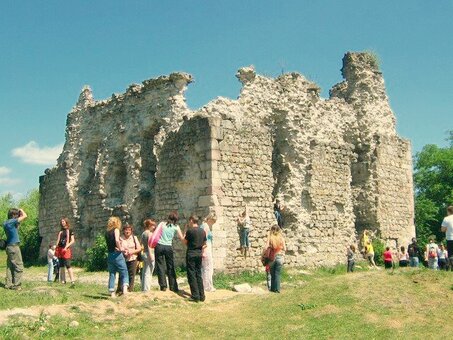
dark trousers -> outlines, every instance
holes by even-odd
[[[129,285],[128,290],[129,292],[133,292],[136,272],[137,266],[137,260],[132,260],[134,261],[127,261],[126,264],[127,269],[129,277]],[[123,282],[121,278],[121,276],[119,276],[118,282],[117,293],[121,293],[122,292]]]
[[[347,265],[347,272],[353,272],[354,270],[355,265],[355,261],[353,260],[348,260]]]
[[[168,276],[168,282],[170,290],[174,292],[178,292],[178,285],[176,279],[176,274],[174,264],[174,258],[172,246],[169,246],[157,244],[155,250],[156,270],[158,278],[158,282],[161,290],[165,289],[167,288],[166,273]]]
[[[202,266],[202,259],[201,252],[195,253],[188,251],[186,255],[187,277],[191,292],[191,296],[194,300],[201,301],[205,301],[205,295],[204,290],[201,270]]]

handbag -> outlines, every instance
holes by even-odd
[[[166,224],[165,222],[161,222],[154,231],[148,241],[148,246],[151,248],[155,248],[162,235],[163,228]]]
[[[6,250],[7,244],[6,240],[2,239],[0,239],[0,250]]]
[[[63,259],[68,260],[72,258],[72,252],[71,248],[64,249],[64,247],[58,246],[57,245],[55,252],[55,257]],[[68,229],[66,229],[67,236],[66,238],[66,242],[70,242],[70,238],[69,240],[70,234]]]
[[[275,260],[275,253],[274,249],[270,246],[267,246],[269,247],[265,248],[262,254],[261,259],[263,266],[265,266],[269,264]]]
[[[143,253],[142,249],[137,255],[136,261],[137,260],[139,262],[143,262],[143,256],[142,251]],[[137,249],[136,237],[134,234],[133,237],[135,249]]]

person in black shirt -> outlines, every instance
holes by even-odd
[[[197,302],[205,300],[205,296],[201,271],[202,265],[202,250],[206,245],[206,234],[204,230],[198,226],[198,217],[192,215],[189,219],[189,227],[186,232],[184,241],[187,246],[186,258],[187,276],[191,292],[191,301]]]

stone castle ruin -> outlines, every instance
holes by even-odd
[[[329,99],[320,98],[320,88],[297,73],[284,74],[274,79],[258,75],[251,66],[238,70],[237,77],[243,85],[238,100],[218,98],[195,112],[186,106],[184,91],[193,78],[186,73],[175,73],[130,86],[123,95],[114,95],[108,100],[94,101],[90,88],[84,87],[76,105],[68,115],[64,148],[55,167],[47,170],[40,180],[40,205],[39,230],[43,239],[41,249],[43,256],[50,241],[55,242],[61,216],[68,216],[76,236],[75,257],[83,257],[87,248],[92,246],[96,235],[104,231],[108,217],[117,215],[133,224],[137,233],[141,232],[142,221],[149,216],[164,220],[171,210],[179,210],[181,226],[192,212],[202,216],[212,211],[216,212],[218,220],[214,228],[213,252],[216,269],[229,272],[260,267],[259,257],[268,231],[274,223],[273,200],[278,197],[284,206],[285,234],[287,243],[286,264],[292,266],[326,266],[345,261],[346,246],[356,244],[363,229],[372,229],[385,241],[393,246],[404,245],[414,236],[412,168],[410,143],[396,135],[395,117],[389,105],[383,78],[375,59],[369,53],[347,53],[343,59],[342,74],[345,80],[331,88]],[[244,258],[238,250],[239,240],[236,218],[248,206],[253,225],[250,234],[252,256]],[[177,263],[184,263],[183,245],[175,241]]]

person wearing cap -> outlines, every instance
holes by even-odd
[[[453,206],[448,206],[447,211],[447,215],[443,220],[441,226],[441,231],[446,233],[447,247],[447,252],[449,259],[449,264],[450,270],[452,270],[453,272]]]

